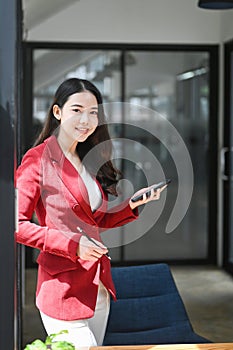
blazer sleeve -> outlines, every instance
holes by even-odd
[[[68,258],[75,262],[78,258],[76,254],[79,240],[81,235],[76,233],[62,234],[59,230],[51,228],[45,226],[41,226],[31,222],[32,217],[36,207],[40,206],[40,213],[44,210],[42,202],[40,198],[40,170],[41,156],[39,151],[35,148],[28,151],[23,158],[22,162],[16,173],[16,185],[18,192],[18,229],[16,233],[16,241],[19,243],[60,256]]]
[[[106,229],[122,226],[138,218],[139,214],[138,213],[138,207],[133,210],[132,210],[129,204],[129,198],[118,205],[106,211],[106,212],[103,217],[102,217],[98,223],[98,225],[101,231],[103,231]]]

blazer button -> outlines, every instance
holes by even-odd
[[[73,205],[72,208],[74,211],[78,210],[79,206],[79,204],[77,203]]]

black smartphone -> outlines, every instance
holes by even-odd
[[[146,190],[146,192],[140,194],[132,198],[131,199],[132,202],[136,202],[143,199],[143,194],[145,193],[147,198],[149,198],[151,194],[151,190]],[[154,191],[158,189],[164,187],[162,186],[168,185],[171,181],[171,179],[166,179],[166,180],[153,185],[153,189]]]

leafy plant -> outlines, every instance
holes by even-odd
[[[53,339],[58,335],[66,333],[68,333],[67,329],[62,331],[56,334],[52,334],[46,337],[45,343],[38,339],[34,341],[30,344],[26,345],[27,346],[23,349],[26,350],[45,350],[49,349],[54,350],[75,350],[75,349],[74,345],[66,341],[57,341]]]

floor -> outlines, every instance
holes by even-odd
[[[194,330],[199,334],[209,339],[214,342],[233,342],[233,279],[230,275],[218,268],[209,266],[200,267],[172,267],[172,272],[181,296],[184,303]]]
[[[172,273],[184,303],[192,325],[196,333],[205,337],[214,342],[233,342],[233,278],[221,269],[211,266],[171,266]],[[38,311],[34,305],[34,295],[36,279],[36,269],[27,269],[25,277],[25,302],[23,316],[23,337],[24,345],[38,338],[43,340],[46,336],[45,332],[41,323]]]

